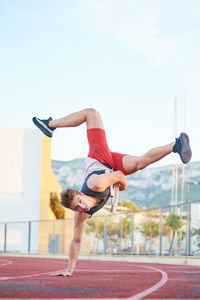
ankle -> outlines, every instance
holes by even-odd
[[[173,152],[176,153],[178,152],[179,154],[181,146],[180,139],[181,138],[176,138],[175,143],[174,141]]]
[[[172,144],[171,142],[171,150],[172,148],[171,152],[174,152],[174,148],[176,143],[176,139]]]
[[[51,120],[48,122],[48,126],[52,128],[55,128],[54,123],[53,125],[54,122],[55,121]]]

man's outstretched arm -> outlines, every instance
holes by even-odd
[[[69,254],[68,267],[67,271],[57,275],[61,276],[71,276],[74,271],[76,264],[80,251],[82,238],[86,220],[88,219],[89,215],[85,213],[83,213],[75,212],[74,219],[74,233],[72,241],[71,241]]]
[[[98,192],[102,192],[103,191],[108,187],[116,183],[118,184],[119,188],[120,191],[124,190],[127,188],[127,184],[126,177],[121,171],[113,171],[115,172],[107,173],[99,175],[94,174],[89,178],[87,183],[88,187],[94,191]]]

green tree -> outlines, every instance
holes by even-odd
[[[139,211],[139,209],[134,203],[134,202],[128,200],[126,201],[122,201],[118,203],[118,206],[127,207],[130,212],[135,212]]]
[[[192,231],[192,236],[196,236],[197,238],[197,247],[200,248],[200,228],[194,228]]]
[[[156,207],[154,204],[150,205],[149,209],[150,208],[151,209],[155,209]]]
[[[116,242],[119,240],[120,232],[119,220],[114,217],[110,217],[108,218],[107,227],[107,236],[109,241]]]
[[[177,239],[178,237],[177,243],[178,247],[178,251],[180,254],[180,250],[183,242],[186,237],[186,231],[182,230],[178,231],[177,232]]]
[[[173,244],[176,232],[181,228],[184,224],[182,220],[182,217],[174,213],[170,213],[168,217],[166,219],[166,225],[168,225],[172,231],[172,238],[170,244],[169,253],[171,256],[172,252]]]
[[[64,207],[60,204],[59,198],[57,194],[58,193],[52,192],[50,194],[50,207],[54,214],[57,220],[58,219],[64,219],[65,217],[65,211]]]
[[[89,218],[87,221],[87,224],[85,232],[88,234],[93,233],[93,239],[92,252],[94,255],[97,250],[98,252],[98,248],[99,242],[102,238],[103,240],[104,234],[104,217],[97,217],[93,218]]]
[[[131,228],[131,222],[132,214],[125,214],[124,216],[120,218],[120,233],[119,231],[120,235],[119,238],[121,242],[122,245],[122,239],[124,242],[124,246],[126,250],[127,246],[127,242],[130,240]]]
[[[97,214],[97,217],[91,218],[87,220],[87,224],[85,232],[88,234],[92,233],[93,235],[93,240],[92,253],[95,254],[95,252],[98,252],[98,247],[100,240],[104,239],[105,216],[98,216]],[[107,234],[108,248],[110,248],[112,243],[114,243],[118,242],[120,236],[120,232],[119,219],[110,215],[108,215],[107,220]]]
[[[148,237],[150,240],[150,251],[151,253],[153,239],[159,235],[159,223],[150,219],[148,219],[142,223],[141,224],[137,229],[146,237],[146,239],[145,244],[147,240]]]

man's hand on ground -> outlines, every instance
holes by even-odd
[[[57,275],[57,276],[61,276],[66,277],[73,275],[68,271],[64,272],[62,272]]]
[[[68,277],[72,275],[69,271],[63,271],[65,272],[55,273],[51,276],[59,276],[64,277]]]

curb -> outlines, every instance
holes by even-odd
[[[190,256],[171,257],[165,256],[141,256],[137,255],[123,256],[114,255],[116,256],[104,255],[99,255],[95,256],[79,256],[79,259],[84,260],[90,260],[111,261],[125,262],[144,263],[153,263],[164,264],[183,265],[200,266],[200,257]],[[45,254],[35,253],[36,254],[9,252],[3,253],[5,252],[0,252],[0,256],[11,256],[24,257],[41,258],[68,259],[68,255],[58,254]]]

